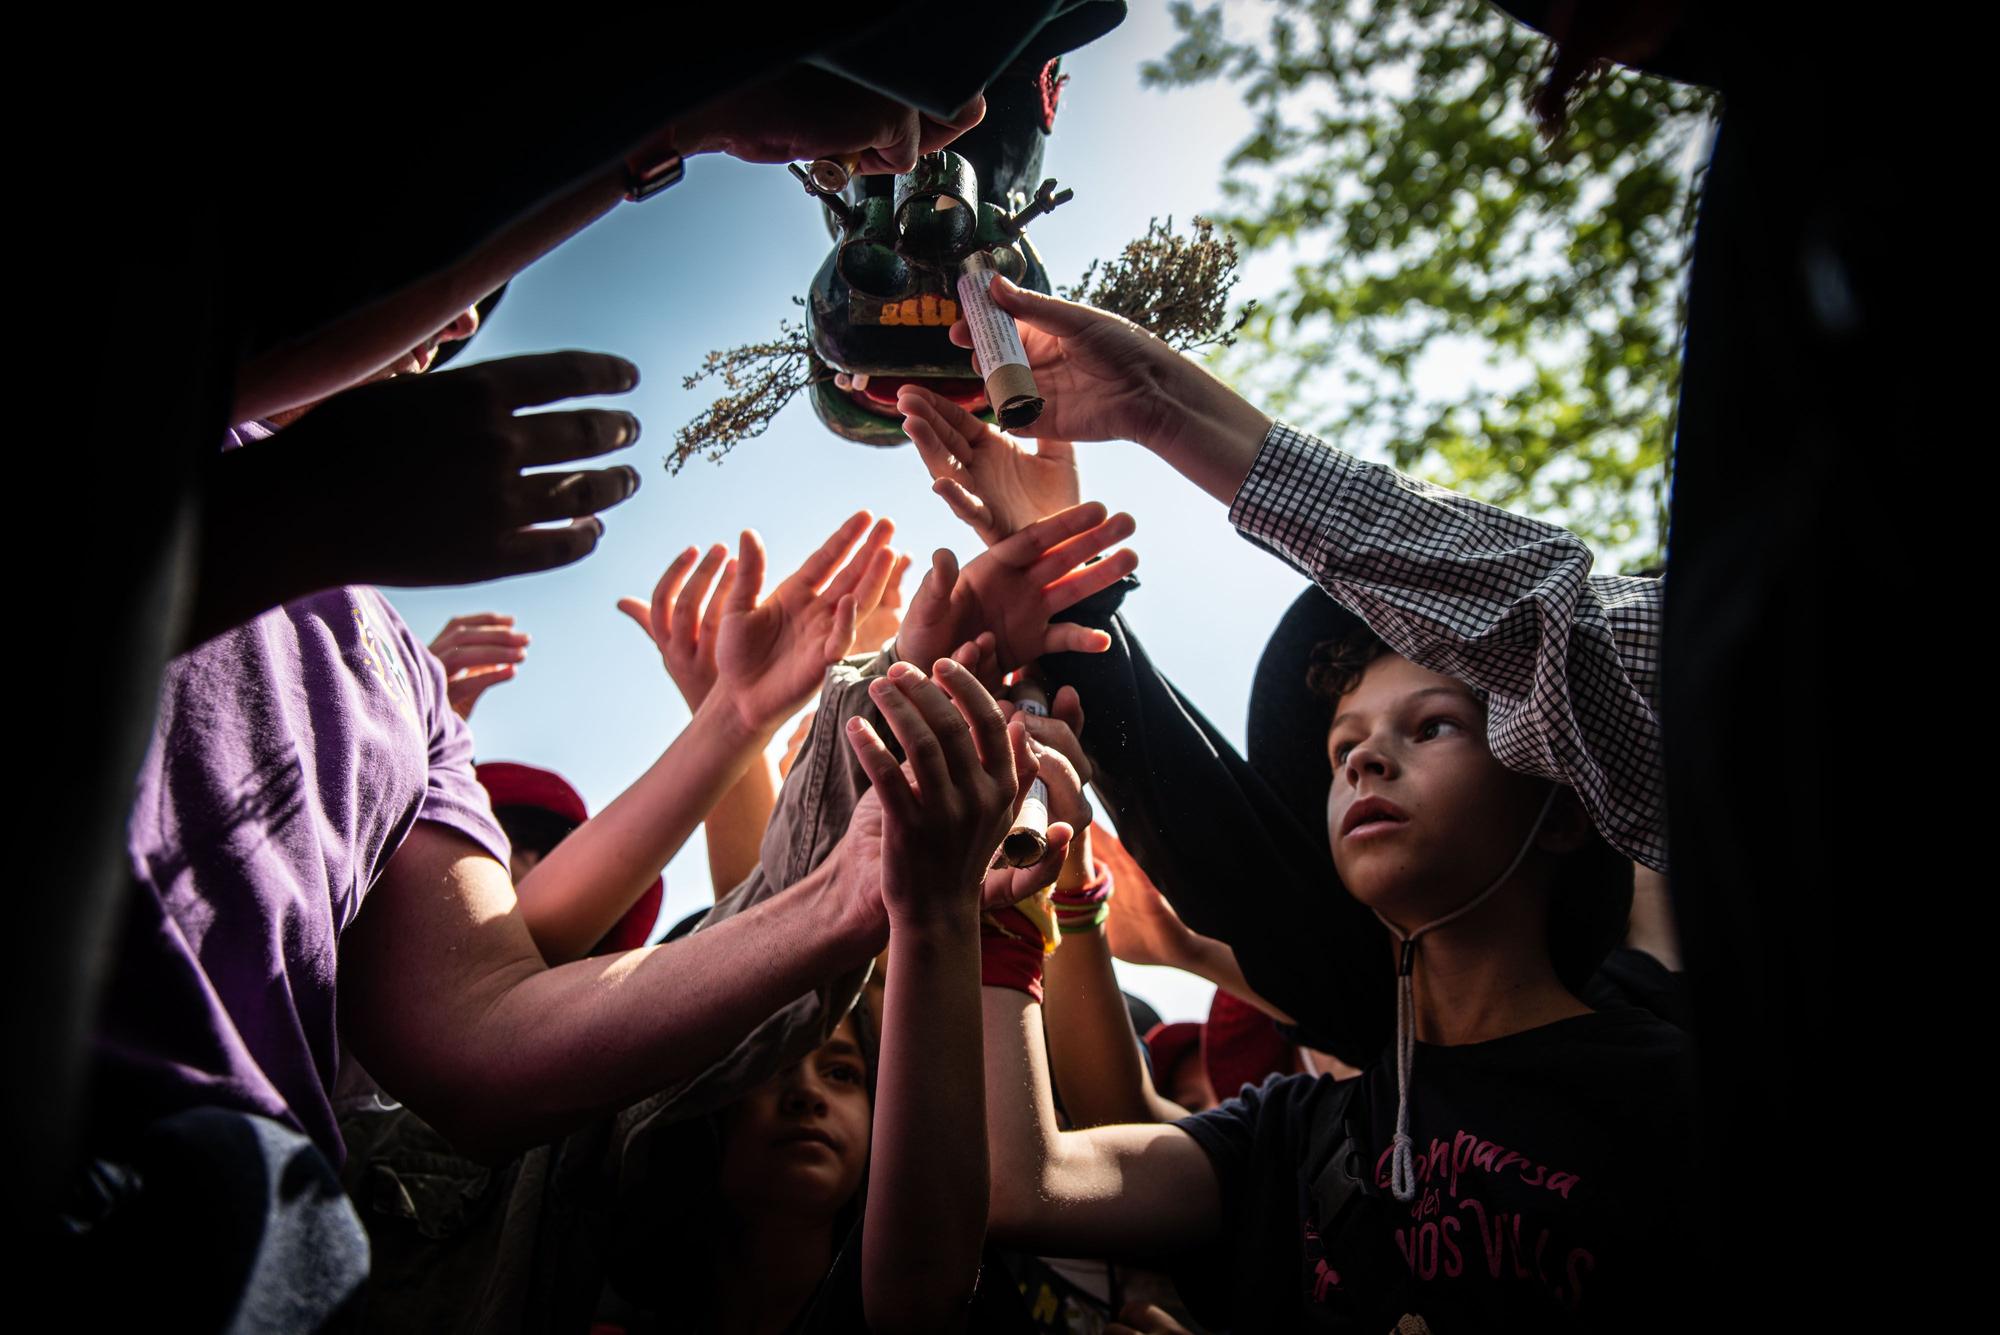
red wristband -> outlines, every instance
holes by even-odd
[[[1045,956],[1041,933],[1032,921],[1017,909],[1005,908],[981,915],[981,985],[1005,987],[1024,992],[1038,1005],[1043,1000],[1043,963]]]

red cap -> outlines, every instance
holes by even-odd
[[[1204,1029],[1203,1062],[1218,1100],[1234,1098],[1244,1085],[1259,1086],[1270,1074],[1289,1074],[1298,1070],[1296,1050],[1268,1015],[1218,987]]]
[[[540,808],[581,826],[590,818],[583,798],[569,782],[551,770],[513,762],[486,762],[475,765],[475,775],[496,807],[514,805]],[[658,876],[628,912],[592,950],[592,954],[616,953],[645,945],[656,922],[663,898],[664,880]]]
[[[1203,1026],[1200,1022],[1183,1021],[1158,1024],[1143,1037],[1151,1059],[1155,1081],[1163,1089],[1171,1074],[1184,1058],[1201,1043]]]

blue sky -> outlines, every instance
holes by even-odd
[[[487,693],[473,719],[480,757],[544,764],[568,776],[596,811],[639,775],[687,722],[688,714],[644,635],[614,607],[620,595],[648,596],[662,568],[684,545],[733,540],[742,527],[756,527],[771,548],[774,579],[787,572],[851,511],[864,507],[897,520],[899,544],[923,553],[947,545],[968,559],[980,544],[928,490],[928,477],[912,449],[870,450],[827,434],[802,399],[718,465],[699,459],[671,478],[662,464],[674,432],[710,402],[706,388],[684,393],[679,382],[710,350],[771,337],[827,252],[827,235],[815,209],[783,168],[705,157],[690,162],[683,183],[644,205],[627,205],[518,277],[494,320],[462,361],[574,346],[616,352],[639,364],[645,381],[621,403],[643,418],[645,437],[617,458],[642,472],[638,496],[608,514],[605,540],[589,560],[558,572],[459,589],[388,592],[417,633],[427,639],[456,613],[509,612],[534,639],[518,679]],[[1156,216],[1185,220],[1218,204],[1222,159],[1248,130],[1249,116],[1226,84],[1169,92],[1141,89],[1138,68],[1174,40],[1163,6],[1140,2],[1122,28],[1065,60],[1071,75],[1045,165],[1077,198],[1034,230],[1057,284],[1073,282],[1092,258],[1113,256]],[[1251,675],[1266,636],[1305,580],[1235,535],[1219,506],[1133,444],[1084,446],[1084,496],[1135,514],[1142,589],[1126,604],[1129,619],[1159,665],[1240,745]],[[1172,971],[1120,967],[1125,984],[1171,1018],[1200,1018],[1212,988]],[[668,868],[667,924],[709,900],[705,853],[698,834]],[[1257,297],[1262,264],[1248,270],[1240,296]]]

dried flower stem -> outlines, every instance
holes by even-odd
[[[1147,235],[1128,244],[1120,256],[1108,262],[1093,261],[1079,282],[1061,295],[1129,318],[1183,352],[1232,344],[1255,306],[1251,302],[1230,322],[1227,301],[1237,282],[1238,249],[1234,238],[1218,235],[1210,219],[1196,217],[1193,236],[1177,235],[1170,218],[1150,221]],[[708,354],[700,370],[683,380],[688,390],[718,375],[727,391],[701,417],[678,430],[667,466],[676,474],[698,453],[718,462],[735,444],[762,434],[793,397],[830,373],[813,374],[814,361],[803,324],[785,321],[775,340]]]

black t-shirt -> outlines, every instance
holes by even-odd
[[[1410,1113],[1418,1191],[1414,1202],[1397,1202],[1388,1188],[1397,1085],[1393,1061],[1378,1063],[1350,1081],[1304,1076],[1274,1077],[1258,1089],[1179,1123],[1208,1153],[1223,1189],[1221,1243],[1181,1262],[1176,1276],[1198,1317],[1241,1330],[1334,1329],[1387,1331],[1411,1313],[1438,1335],[1467,1330],[1620,1331],[1672,1328],[1689,1284],[1681,1265],[1691,1083],[1686,1035],[1641,1010],[1623,1009],[1584,1015],[1485,1043],[1416,1049]]]

